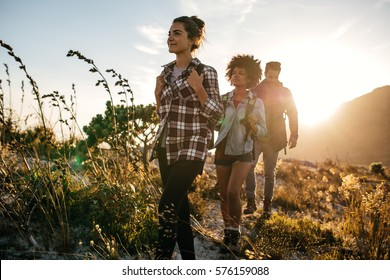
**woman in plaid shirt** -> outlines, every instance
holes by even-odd
[[[175,19],[170,28],[167,41],[169,52],[176,54],[176,60],[164,66],[162,73],[156,79],[155,97],[160,122],[152,153],[152,159],[158,159],[163,186],[163,193],[159,205],[159,223],[160,223],[156,253],[156,259],[171,259],[176,242],[177,242],[183,259],[195,259],[193,236],[190,221],[189,203],[187,193],[197,175],[202,173],[213,131],[209,128],[217,123],[222,114],[223,110],[219,89],[216,69],[200,63],[198,59],[193,57],[194,51],[199,48],[204,37],[204,22],[195,16],[190,17],[184,16]]]

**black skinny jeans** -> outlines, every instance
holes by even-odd
[[[156,252],[156,259],[161,260],[167,260],[171,259],[176,243],[177,242],[183,260],[194,260],[195,258],[193,234],[190,222],[190,210],[188,196],[188,191],[197,175],[202,173],[204,162],[200,161],[180,161],[176,162],[172,165],[167,165],[166,150],[161,147],[158,152],[158,157],[160,172],[163,184],[163,193],[159,205],[159,223],[158,240]]]

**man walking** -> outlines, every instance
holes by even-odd
[[[263,215],[267,218],[272,214],[272,202],[276,171],[276,167],[279,151],[286,148],[288,144],[290,149],[297,145],[298,133],[298,114],[292,94],[279,80],[279,75],[281,71],[281,62],[272,61],[266,64],[265,73],[265,79],[253,89],[257,96],[262,99],[265,107],[267,136],[256,141],[255,146],[255,157],[250,171],[246,178],[245,187],[247,202],[246,208],[244,210],[244,214],[251,214],[256,210],[255,195],[256,180],[254,170],[260,155],[263,154],[264,170],[264,175],[265,179],[264,186]],[[287,136],[285,120],[285,116],[288,117],[290,133],[289,139],[287,142]]]

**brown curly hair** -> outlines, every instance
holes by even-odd
[[[253,55],[239,55],[241,54],[234,56],[228,64],[225,76],[230,83],[231,81],[231,76],[232,78],[234,68],[239,67],[245,69],[247,73],[248,77],[250,81],[248,85],[249,88],[253,87],[261,80],[262,76],[262,70],[260,65],[261,61],[256,59],[255,59]]]

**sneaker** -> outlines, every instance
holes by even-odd
[[[240,250],[240,241],[241,235],[239,231],[237,230],[231,230],[231,237],[230,242],[228,246],[229,250],[234,253],[238,253]]]
[[[222,253],[226,253],[229,252],[229,245],[231,241],[231,230],[227,229],[224,229],[224,235],[222,243],[221,251]]]
[[[227,246],[230,244],[231,238],[231,230],[227,229],[224,229],[224,233],[223,244]]]

